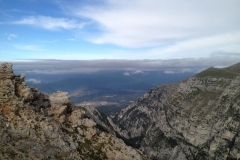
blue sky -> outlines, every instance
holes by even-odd
[[[137,60],[142,59],[164,59],[162,60],[189,58],[197,58],[195,59],[221,57],[225,58],[240,59],[240,0],[234,0],[229,1],[223,0],[184,0],[180,1],[174,0],[133,0],[129,1],[125,0],[53,0],[0,0],[0,53],[1,61],[23,60],[30,59],[48,59],[71,60],[121,59]]]

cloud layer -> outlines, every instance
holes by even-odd
[[[30,78],[32,79],[27,79],[26,82],[37,84],[41,83],[41,80]]]
[[[39,60],[17,61],[12,61],[14,70],[18,74],[23,72],[27,73],[42,74],[69,74],[84,73],[102,71],[106,70],[113,71],[124,71],[123,73],[124,75],[139,74],[146,73],[150,71],[162,71],[169,74],[178,73],[193,72],[195,73],[200,71],[209,67],[224,67],[240,62],[235,58],[228,58],[215,56],[210,58],[192,59],[185,59],[163,60],[70,60],[72,61],[66,60]],[[0,64],[2,63],[0,60]]]
[[[10,34],[8,37],[8,40],[10,40],[14,38],[17,38],[18,36],[14,34]]]
[[[11,23],[15,24],[26,25],[31,25],[36,27],[40,27],[46,29],[52,30],[65,29],[69,30],[73,29],[77,29],[82,28],[84,24],[83,23],[79,23],[75,20],[71,20],[64,18],[55,18],[47,16],[29,16],[17,21]]]

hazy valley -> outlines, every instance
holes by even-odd
[[[63,91],[68,92],[72,101],[77,104],[81,106],[90,106],[97,107],[98,110],[106,114],[116,113],[121,109],[140,97],[146,92],[152,88],[161,84],[181,81],[182,80],[194,74],[193,72],[179,73],[164,73],[164,71],[153,71],[147,72],[137,71],[133,72],[119,71],[100,71],[98,72],[91,73],[56,75],[38,75],[31,74],[27,75],[26,80],[28,85],[32,86],[37,88],[43,92],[49,94],[53,93],[57,91]],[[41,83],[34,83],[31,81],[27,81],[30,79],[36,79],[41,80]]]

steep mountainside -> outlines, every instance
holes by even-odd
[[[118,135],[127,143],[138,148],[152,160],[167,159],[200,159],[204,160],[209,159],[240,159],[240,137],[239,133],[240,129],[240,63],[237,64],[224,69],[210,68],[198,74],[179,83],[162,85],[149,91],[136,101],[119,112],[113,119],[108,122]]]
[[[28,87],[24,81],[24,73],[19,76],[13,75],[12,65],[4,62],[0,68],[0,160],[9,159],[23,159],[27,160],[38,159],[65,159],[69,160],[74,159],[84,159],[82,160],[93,159],[107,159],[126,160],[124,159],[142,160],[146,158],[137,150],[125,145],[122,140],[116,138],[114,135],[107,133],[108,131],[102,126],[97,124],[86,116],[86,109],[82,108],[76,109],[75,105],[70,102],[67,92],[58,92],[50,95],[46,95],[38,91],[37,89]]]

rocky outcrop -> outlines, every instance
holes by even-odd
[[[34,88],[27,86],[24,81],[25,75],[23,74],[17,76],[13,74],[12,65],[4,62],[0,68],[0,159],[23,159],[27,160],[38,159],[65,159],[69,160],[74,159],[90,159],[102,159],[129,160],[127,159],[141,160],[146,159],[141,153],[141,152],[131,147],[125,145],[123,141],[117,138],[113,135],[105,132],[103,127],[87,117],[86,114],[86,109],[80,107],[76,108],[74,104],[70,101],[68,94],[65,92],[58,92],[51,95],[46,95]]]
[[[115,130],[117,135],[123,139],[126,143],[138,148],[151,159],[155,160],[158,159],[191,159],[240,159],[240,137],[239,133],[240,129],[240,63],[224,69],[210,68],[194,76],[179,83],[162,85],[152,89],[136,101],[119,112],[114,118],[109,120],[111,127]]]

